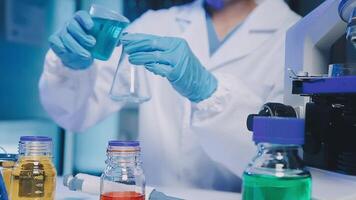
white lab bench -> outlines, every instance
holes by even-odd
[[[237,193],[226,192],[222,192],[207,190],[190,189],[184,188],[174,188],[158,187],[157,190],[161,191],[169,195],[181,198],[188,200],[196,200],[200,199],[209,200],[237,200],[241,199],[241,194]],[[78,192],[74,192],[70,191],[62,185],[62,178],[58,178],[57,183],[56,200],[99,200],[99,196],[85,194],[85,193]]]
[[[310,171],[312,175],[313,191],[313,200],[356,200],[356,176],[349,176],[336,173],[323,171],[318,169],[310,168]]]
[[[321,170],[310,168],[312,174],[313,182],[313,200],[356,200],[356,177],[343,175],[335,173],[330,172],[326,172]],[[241,200],[241,194],[237,193],[215,191],[186,188],[179,188],[159,187],[156,189],[169,195],[181,198],[188,200],[196,200],[200,199],[209,200]],[[70,191],[62,185],[62,178],[58,178],[57,183],[56,200],[97,200],[100,198],[94,195],[90,195],[78,192],[74,192]]]

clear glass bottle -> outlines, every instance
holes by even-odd
[[[253,139],[258,145],[258,152],[243,174],[243,200],[311,200],[311,176],[304,166],[302,160],[299,155],[301,146],[304,142],[304,120],[293,118],[265,117],[254,117],[253,128],[254,134]]]
[[[145,200],[145,178],[143,170],[141,166],[140,153],[140,149],[139,142],[135,141],[109,141],[107,151],[107,158],[106,163],[107,165],[101,177],[100,191],[101,195],[100,200]]]
[[[56,178],[56,170],[52,162],[52,139],[48,137],[34,136],[24,136],[20,138],[19,147],[19,157],[17,162],[13,169],[11,176],[10,199],[13,200],[52,200],[55,198]]]

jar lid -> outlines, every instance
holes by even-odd
[[[44,142],[48,142],[52,141],[52,138],[44,136],[22,136],[21,138],[20,136],[20,141],[26,142],[27,141],[33,141]]]
[[[288,117],[265,117],[255,116],[253,124],[253,141],[257,143],[261,143],[284,144],[293,144],[300,145],[304,144],[305,123],[303,119],[300,119]]]
[[[122,141],[116,140],[112,140],[110,141],[109,141],[108,145],[110,146],[125,147],[136,147],[140,146],[140,145],[139,141]]]

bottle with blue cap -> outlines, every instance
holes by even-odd
[[[295,118],[279,117],[263,117],[255,116],[253,120],[253,139],[258,147],[258,152],[243,174],[243,200],[311,200],[311,176],[304,166],[302,160],[299,155],[300,148],[304,143],[304,120]]]
[[[143,170],[141,166],[140,151],[140,146],[138,141],[115,141],[109,141],[107,149],[107,158],[106,163],[107,165],[101,177],[100,191],[101,195],[100,200],[145,200],[145,178]]]
[[[19,144],[19,155],[18,160],[13,169],[11,174],[10,199],[13,200],[24,200],[22,199],[31,200],[53,200],[55,197],[56,175],[56,170],[52,161],[52,139],[48,137],[36,136],[21,136]]]

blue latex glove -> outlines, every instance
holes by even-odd
[[[168,196],[156,190],[153,190],[151,194],[150,195],[149,200],[183,200],[178,198]]]
[[[150,71],[156,74],[167,78],[175,89],[182,95],[186,97],[193,102],[199,102],[210,97],[213,94],[217,87],[217,80],[212,74],[203,67],[191,50],[188,44],[184,39],[171,37],[162,37],[144,34],[127,34],[122,37],[121,42],[123,44],[125,52],[129,55],[129,61],[135,65],[143,65]]]
[[[49,38],[50,46],[51,48],[61,60],[65,66],[75,70],[88,68],[93,62],[93,58],[88,49],[93,48],[96,42],[95,38],[87,33],[94,25],[94,23],[90,15],[85,11],[78,11],[71,20],[68,21],[64,27]]]

